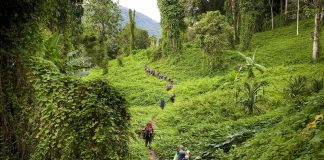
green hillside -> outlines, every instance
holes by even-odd
[[[0,20],[0,160],[137,160],[324,160],[324,32],[323,27],[324,1],[320,0],[289,1],[279,0],[149,0],[145,1],[111,0],[12,0],[1,3]],[[160,24],[148,17],[160,17]],[[136,10],[130,10],[119,5],[127,6]]]
[[[129,56],[120,58],[122,62],[115,60],[109,63],[109,74],[106,78],[118,89],[122,92],[131,107],[133,139],[130,144],[130,159],[149,159],[148,150],[144,148],[144,143],[136,133],[144,128],[145,124],[156,116],[157,120],[156,136],[153,147],[160,159],[172,159],[177,150],[177,145],[182,144],[192,152],[193,157],[203,159],[317,159],[324,156],[323,144],[323,125],[319,125],[317,128],[307,129],[307,125],[314,121],[314,116],[323,113],[324,92],[317,93],[310,91],[312,78],[324,77],[324,63],[310,64],[311,42],[309,34],[312,29],[312,21],[302,21],[300,35],[296,37],[294,25],[265,32],[254,34],[252,45],[254,50],[243,54],[250,55],[255,54],[256,61],[266,67],[264,74],[255,71],[259,81],[264,81],[268,83],[263,92],[259,106],[261,113],[248,115],[240,104],[235,103],[235,93],[238,86],[242,86],[246,76],[246,71],[239,75],[239,82],[233,82],[234,71],[238,69],[240,65],[245,63],[244,59],[238,54],[234,52],[227,52],[225,56],[225,67],[211,74],[204,62],[204,52],[195,45],[190,43],[184,44],[183,51],[152,63],[146,56],[152,52],[148,49]],[[291,81],[291,77],[306,76],[308,91],[303,100],[298,101],[288,97],[285,89]],[[165,87],[167,82],[148,75],[144,71],[144,64],[148,64],[152,68],[157,69],[175,79],[175,85],[172,91],[166,92]],[[86,79],[91,79],[102,74],[100,69],[94,69]],[[159,109],[159,101],[162,97],[168,100],[164,111]],[[172,92],[176,94],[176,102],[172,105],[168,98]]]

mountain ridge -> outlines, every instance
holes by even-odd
[[[157,22],[151,18],[147,16],[142,13],[138,12],[136,12],[135,20],[136,24],[137,27],[141,29],[147,30],[150,36],[154,35],[155,37],[160,38],[161,36],[161,28],[160,23]],[[121,24],[123,28],[128,22],[129,24],[128,11],[129,9],[123,6],[118,5],[121,11],[121,14],[123,18]]]

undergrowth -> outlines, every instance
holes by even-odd
[[[122,67],[117,60],[109,62],[109,74],[106,78],[126,97],[132,116],[132,129],[134,136],[129,145],[131,153],[129,159],[148,159],[147,153],[140,135],[135,134],[140,130],[156,115],[158,128],[155,141],[153,143],[153,148],[162,159],[172,159],[177,150],[178,145],[183,144],[185,148],[190,150],[194,158],[201,159],[322,159],[324,154],[323,145],[323,119],[319,119],[316,128],[306,127],[313,121],[315,116],[323,114],[323,94],[321,80],[324,76],[324,66],[322,62],[315,64],[310,63],[311,51],[311,41],[308,35],[313,28],[312,20],[303,20],[300,25],[300,36],[295,36],[295,26],[293,25],[261,33],[256,33],[252,41],[253,51],[243,53],[249,56],[256,54],[256,63],[264,65],[266,68],[263,74],[256,71],[255,75],[257,82],[266,82],[267,86],[260,92],[262,98],[258,103],[259,113],[247,114],[244,109],[237,101],[237,96],[245,96],[238,93],[238,88],[243,85],[248,73],[243,69],[237,78],[235,76],[241,65],[245,63],[243,58],[235,52],[225,52],[224,57],[224,67],[220,69],[210,70],[207,64],[204,51],[198,48],[196,44],[190,43],[184,44],[183,51],[165,56],[158,60],[152,61],[148,57],[148,50],[140,51],[133,55],[123,58]],[[301,95],[303,100],[297,103],[294,97],[290,96],[291,92],[286,90],[291,84],[292,79],[301,76],[306,77],[305,85],[307,92]],[[148,64],[150,68],[160,71],[175,80],[174,88],[168,92],[164,89],[167,82],[146,74],[144,70],[144,64]],[[94,69],[85,80],[90,80],[101,75],[101,69]],[[159,101],[162,97],[167,100],[166,107],[162,112],[159,108]],[[169,100],[170,94],[175,92],[176,98],[174,105]],[[313,78],[319,80],[314,83]]]

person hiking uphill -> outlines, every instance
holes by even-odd
[[[153,130],[153,126],[151,122],[147,123],[144,133],[145,145],[146,148],[149,144],[149,148],[151,144],[153,139],[153,132],[154,134]]]
[[[193,160],[191,156],[190,157],[190,153],[189,149],[186,153],[184,150],[184,148],[181,144],[179,147],[179,152],[176,153],[174,157],[174,160]]]
[[[169,91],[172,89],[172,84],[170,83],[166,86],[166,90]]]
[[[160,101],[160,106],[162,110],[164,110],[165,104],[165,100],[162,98]]]
[[[178,160],[185,160],[186,151],[185,153],[184,149],[184,146],[180,145],[179,147],[179,151],[177,155],[178,155]]]
[[[175,101],[175,94],[173,92],[170,98],[171,102],[174,103]]]

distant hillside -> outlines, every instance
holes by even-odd
[[[159,38],[161,37],[161,28],[159,23],[147,16],[141,13],[137,12],[136,13],[136,18],[135,16],[136,25],[138,28],[147,30],[149,34],[150,35],[154,35]],[[129,23],[128,12],[128,8],[121,6],[118,7],[121,9],[122,18],[123,16],[122,26],[125,26],[126,23]]]

